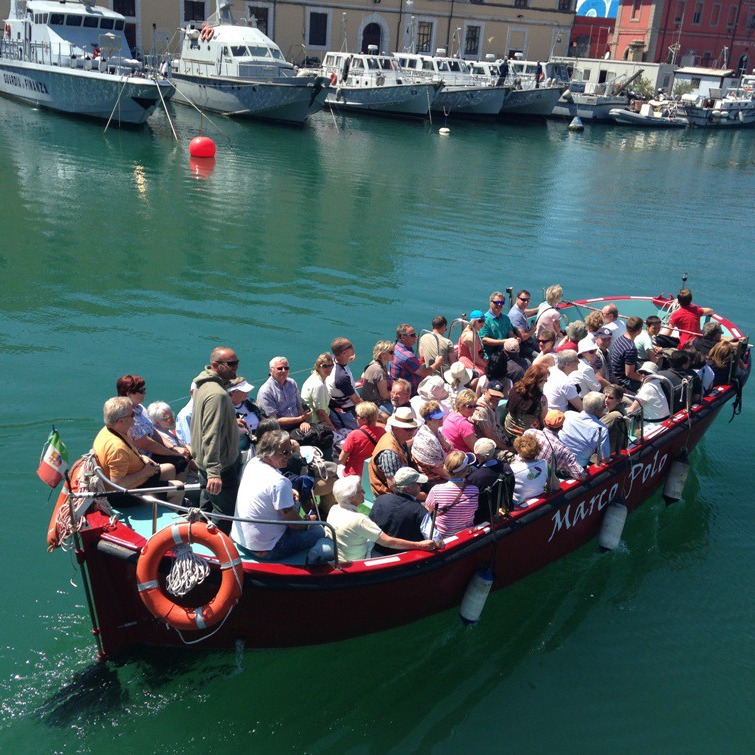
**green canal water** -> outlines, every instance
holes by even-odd
[[[196,113],[176,108],[177,145],[159,113],[142,132],[115,131],[0,100],[0,363],[3,384],[0,422],[4,523],[0,533],[4,614],[0,636],[0,749],[4,752],[538,752],[752,752],[755,517],[752,492],[753,402],[746,394],[744,411],[731,425],[727,408],[696,449],[684,501],[668,509],[656,497],[629,518],[620,550],[604,556],[592,545],[491,597],[478,627],[466,630],[452,611],[388,632],[312,648],[234,653],[154,651],[111,666],[97,665],[82,588],[69,553],[46,554],[44,541],[52,500],[33,472],[51,423],[56,423],[73,456],[88,450],[117,377],[128,372],[146,377],[149,398],[183,406],[190,381],[218,343],[236,348],[244,376],[259,387],[271,355],[286,354],[300,384],[313,360],[337,334],[353,339],[360,367],[368,361],[374,340],[391,336],[400,321],[426,328],[438,312],[450,318],[484,305],[491,290],[526,287],[534,292],[559,281],[568,298],[677,291],[684,271],[699,303],[715,307],[750,333],[753,328],[755,133],[654,133],[598,127],[570,135],[562,122],[515,125],[451,124],[450,138],[438,137],[439,125],[318,117],[302,130],[215,119],[220,131],[203,122],[219,146],[214,170],[191,168],[186,145],[202,126]]]

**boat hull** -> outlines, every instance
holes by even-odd
[[[124,77],[106,73],[13,61],[0,58],[0,94],[37,106],[65,113],[105,120],[112,118],[112,122],[118,124],[140,125],[144,123],[163,99],[167,100],[172,96],[174,89],[171,83],[136,76]]]
[[[426,117],[437,89],[436,84],[401,84],[388,86],[340,87],[330,90],[326,98],[326,103],[334,109],[398,117],[419,118]]]
[[[753,127],[755,123],[755,101],[745,106],[719,110],[710,108],[692,107],[680,107],[679,110],[684,114],[690,125],[703,128],[711,128],[724,129]]]
[[[686,119],[677,117],[645,116],[638,113],[621,108],[614,108],[609,111],[609,115],[614,122],[618,124],[658,129],[683,128],[688,125]]]
[[[433,111],[449,116],[494,118],[500,113],[508,92],[508,88],[487,86],[483,87],[451,86],[446,85],[434,98],[431,106]]]
[[[512,89],[504,101],[501,111],[501,116],[550,116],[561,95],[562,87],[542,87],[536,89],[518,90]]]
[[[244,563],[245,576],[241,600],[221,628],[201,643],[203,648],[234,648],[240,640],[246,647],[283,647],[324,643],[388,629],[458,606],[473,574],[479,568],[492,564],[495,580],[492,589],[500,589],[540,569],[585,545],[598,534],[607,504],[622,497],[630,512],[648,499],[663,482],[674,457],[694,447],[732,393],[731,389],[705,401],[694,413],[691,430],[682,418],[656,442],[649,440],[601,469],[586,484],[563,484],[561,492],[542,505],[514,513],[494,526],[482,525],[448,540],[446,550],[436,555],[414,552],[352,564],[339,571],[326,566],[315,569],[277,564]],[[105,654],[112,655],[136,646],[182,646],[181,636],[151,616],[140,600],[136,589],[135,567],[144,539],[122,524],[108,532],[108,520],[97,512],[88,517],[92,529],[84,532],[86,561]],[[193,603],[209,601],[217,587],[219,573],[216,567],[207,583],[195,591]]]
[[[579,94],[572,94],[570,100],[562,97],[555,104],[551,114],[555,117],[573,118],[578,117],[584,121],[605,122],[612,122],[610,115],[611,109],[625,107],[627,103],[627,98],[598,96]]]
[[[321,81],[310,78],[296,78],[268,81],[250,81],[239,79],[196,76],[174,73],[172,77],[176,87],[174,101],[184,105],[194,104],[201,109],[229,115],[301,125],[310,116],[322,109],[329,88]]]

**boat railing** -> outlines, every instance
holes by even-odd
[[[202,490],[204,486],[199,484],[129,489],[120,486],[106,476],[100,466],[95,466],[94,470],[100,480],[116,489],[109,491],[78,491],[73,494],[75,498],[88,499],[107,497],[131,496],[140,498],[152,506],[152,534],[156,534],[158,508],[164,508],[183,515],[190,519],[206,518],[207,520],[273,525],[284,527],[308,527],[312,525],[319,525],[330,532],[333,551],[333,565],[335,569],[340,569],[338,547],[335,529],[329,522],[320,519],[282,520],[277,519],[273,520],[247,517],[238,517],[211,511],[200,510],[196,507],[177,504],[155,498],[152,494],[158,493],[195,492]]]

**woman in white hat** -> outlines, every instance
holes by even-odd
[[[447,478],[443,465],[447,454],[454,448],[440,431],[441,426],[446,414],[438,401],[430,401],[422,406],[419,413],[423,423],[417,432],[413,440],[411,451],[412,460],[418,469],[429,478],[431,483],[445,482]]]
[[[449,392],[446,387],[442,378],[438,375],[430,375],[422,380],[418,386],[417,395],[411,398],[410,403],[416,417],[421,418],[420,409],[427,403],[431,401],[438,402],[442,411],[446,414],[450,413],[450,406],[446,400],[449,396]]]
[[[470,385],[473,377],[473,372],[460,361],[456,361],[449,369],[444,372],[445,387],[448,393],[448,398],[450,405],[454,404],[458,392]]]

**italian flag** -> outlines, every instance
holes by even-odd
[[[68,452],[66,446],[60,439],[57,431],[54,426],[43,448],[37,473],[41,480],[53,488],[59,484],[68,468]]]

